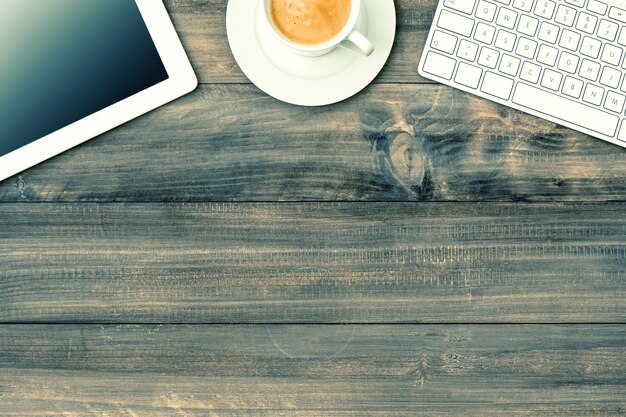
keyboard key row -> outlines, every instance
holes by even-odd
[[[522,44],[522,49],[514,53],[528,59],[534,59],[541,64],[551,67],[555,67],[564,72],[575,75],[578,70],[579,76],[590,81],[597,81],[600,75],[600,82],[608,87],[616,88],[622,75],[621,71],[607,66],[603,69],[599,63],[585,58],[581,61],[579,56],[568,52],[559,50],[546,44],[541,44],[535,58],[531,51],[525,48],[529,45]],[[481,50],[479,45],[463,38],[455,55],[468,61],[474,61],[478,55],[478,64],[493,69],[497,66],[501,51],[484,46]],[[431,44],[432,48],[452,55],[456,49],[458,40],[455,36],[436,30],[433,34]],[[500,71],[510,75],[515,76],[517,72],[511,73],[512,69],[506,62],[503,67],[509,69]],[[514,59],[519,61],[519,58],[504,54],[508,60]],[[512,48],[505,48],[510,53]],[[535,45],[531,43],[529,47],[531,48]]]
[[[543,41],[574,52],[580,51],[582,55],[595,59],[599,57],[604,62],[611,65],[619,66],[625,53],[622,48],[607,43],[603,50],[601,41],[588,36],[581,37],[579,33],[567,29],[563,30],[557,45],[557,35],[560,28],[543,21],[538,38]],[[473,38],[477,41],[510,52],[514,50],[518,37],[515,33],[503,30],[496,31],[496,27],[478,22]],[[462,29],[458,24],[457,19],[464,17],[451,13],[442,16],[439,20],[439,27],[466,36],[471,32],[471,28]],[[529,38],[520,37],[516,51],[518,55],[532,60],[539,43]],[[453,53],[456,43],[451,36],[438,31],[435,35],[432,47],[445,52]],[[554,66],[554,62],[542,60],[540,62]],[[556,48],[543,48],[547,51],[554,51]],[[626,43],[626,29],[623,36]],[[626,69],[626,58],[623,65]],[[600,56],[601,48],[603,54]],[[557,56],[553,56],[554,61]]]
[[[542,70],[540,66],[527,61],[522,64],[520,59],[504,53],[497,71],[515,78],[521,65],[520,78],[554,92],[561,92],[565,95],[577,99],[581,98],[587,103],[597,106],[601,106],[610,111],[617,113],[622,113],[626,102],[626,96],[613,91],[606,92],[605,88],[591,83],[585,84],[583,80],[568,75],[564,77],[562,73],[546,68]],[[453,78],[456,83],[474,89],[478,89],[483,73],[483,68],[464,62],[460,62],[457,69],[455,60],[430,50],[427,56],[424,66],[424,71],[449,80]],[[515,81],[512,79],[494,72],[486,71],[480,91],[507,101],[510,97]],[[477,64],[491,69],[495,69],[499,53],[487,47],[483,47]],[[603,83],[612,88],[616,89],[621,79],[621,72],[605,67],[602,77],[607,79]],[[622,88],[626,83],[625,79]]]
[[[540,40],[555,44],[559,38],[562,27],[546,21],[540,22],[537,18],[524,14],[520,16],[518,12],[512,9],[497,6],[494,2],[486,0],[444,0],[444,5],[453,10],[470,15],[475,11],[475,16],[482,20],[510,30],[516,30],[523,34],[534,37],[539,27],[538,36]],[[611,42],[618,42],[626,47],[626,27],[621,29],[617,23],[604,19],[599,20],[597,16],[582,11],[578,13],[576,9],[562,4],[557,7],[555,2],[550,0],[539,0],[535,5],[534,15],[550,19],[554,16],[555,22],[567,27],[575,28],[577,32],[567,31],[561,37],[561,42],[570,45],[568,49],[578,48],[579,32],[591,35],[597,34],[599,38]],[[457,34],[468,36],[472,33],[474,26],[474,19],[445,10],[440,15],[438,25]],[[513,7],[526,12],[532,4],[534,0],[513,0]],[[608,15],[617,20],[626,18],[626,10],[613,7]],[[493,40],[493,30],[483,28],[480,37],[482,42],[490,44]],[[593,8],[600,9],[596,4],[604,4],[599,2],[594,3],[590,2]]]
[[[561,51],[546,44],[541,44],[536,55],[536,62],[551,67],[555,67],[563,72],[575,75],[578,70],[578,76],[589,81],[595,82],[599,80],[600,84],[612,88],[617,88],[622,77],[622,71],[607,66],[603,67],[598,63],[585,58],[581,62],[580,57],[566,51]],[[491,69],[498,67],[498,71],[511,76],[517,76],[521,60],[515,56],[504,54],[500,60],[501,51],[484,46],[480,48],[478,44],[462,39],[457,52],[457,56],[468,61],[474,61],[478,55],[477,63],[482,66]],[[431,43],[432,48],[451,55],[455,52],[458,41],[458,37],[435,29]],[[506,51],[512,52],[515,35],[504,31],[499,32],[504,35],[495,44]],[[532,60],[534,56],[534,43],[522,43],[521,49],[516,50],[516,54]],[[557,91],[560,83],[555,84],[558,77],[554,74],[546,80],[546,74],[553,74],[544,72],[543,86]],[[542,67],[536,66],[536,76],[530,74],[522,75],[523,79],[536,84]],[[605,54],[611,55],[611,49],[605,48]],[[620,49],[617,59],[619,63],[622,54]],[[505,44],[510,41],[510,47]]]

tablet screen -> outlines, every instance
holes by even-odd
[[[168,79],[168,74],[134,0],[0,0],[0,156],[8,153]]]

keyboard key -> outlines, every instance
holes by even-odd
[[[513,33],[502,30],[500,30],[496,38],[495,46],[500,49],[510,52],[513,50],[517,36]]]
[[[617,138],[621,141],[626,142],[626,121],[625,119],[622,123],[622,125]]]
[[[540,40],[554,44],[556,43],[560,29],[559,27],[553,24],[546,22],[542,22],[539,32],[538,37]]]
[[[596,63],[598,62],[591,61],[587,59],[583,59],[579,72],[579,76],[588,80],[596,81],[598,77],[600,69],[600,64]]]
[[[538,16],[542,17],[548,20],[552,19],[556,7],[556,3],[552,1],[548,0],[539,0],[535,7],[534,14]]]
[[[573,77],[567,76],[564,81],[562,90],[563,94],[564,94],[577,99],[581,97],[582,90],[584,83],[583,81]]]
[[[423,71],[436,76],[449,80],[451,79],[453,74],[456,63],[457,62],[453,59],[435,52],[429,51],[423,66]]]
[[[556,16],[555,20],[556,22],[570,27],[574,25],[575,19],[577,13],[576,9],[563,5],[559,5]]]
[[[616,89],[619,85],[621,78],[622,73],[618,70],[605,66],[602,71],[600,78],[600,83],[608,87]]]
[[[598,106],[602,103],[602,99],[604,94],[604,88],[591,84],[587,84],[583,97],[583,100],[591,104],[594,104]]]
[[[485,24],[480,21],[477,26],[476,31],[473,38],[480,42],[487,44],[492,44],[495,33],[495,28],[491,26]]]
[[[573,74],[575,74],[578,68],[578,64],[580,60],[579,56],[563,51],[559,59],[558,69]]]
[[[468,14],[472,14],[476,1],[477,0],[444,0],[444,6],[460,12]]]
[[[501,72],[514,77],[517,75],[521,62],[519,58],[514,57],[510,55],[504,54],[502,58],[498,69]]]
[[[474,21],[471,19],[449,11],[447,10],[442,10],[439,17],[437,24],[439,27],[447,30],[467,37],[471,35],[474,24]]]
[[[513,29],[517,20],[518,12],[514,11],[514,10],[501,7],[498,13],[498,18],[497,16],[496,24],[509,29]]]
[[[513,7],[514,7],[528,13],[531,12],[532,7],[533,3],[533,0],[514,0],[513,3]]]
[[[480,19],[485,20],[489,22],[493,22],[497,8],[495,4],[482,0],[481,0],[476,11],[476,16]]]
[[[589,0],[589,1],[587,5],[587,10],[588,10],[594,13],[602,15],[605,15],[608,7],[605,3],[595,0]]]
[[[565,0],[566,3],[569,4],[573,5],[580,8],[584,7],[585,1],[586,0]]]
[[[537,56],[537,61],[545,65],[554,66],[556,63],[559,52],[559,50],[546,44],[542,44],[539,49]]]
[[[617,116],[552,93],[522,83],[518,83],[512,101],[521,106],[558,119],[567,122],[577,125],[606,136],[614,137],[620,120]]]
[[[434,31],[431,43],[431,48],[439,50],[451,54],[454,52],[457,42],[457,37],[441,31]]]
[[[611,7],[609,11],[609,17],[621,23],[626,23],[626,10],[616,7]]]
[[[561,73],[554,71],[550,69],[546,69],[541,82],[541,86],[556,91],[560,89],[561,82],[563,77]]]
[[[602,53],[601,60],[611,65],[617,66],[620,64],[623,51],[622,49],[610,44],[606,44]]]
[[[514,81],[510,79],[491,72],[486,72],[481,89],[481,91],[487,94],[500,98],[504,100],[509,100],[514,83]]]
[[[602,42],[596,39],[586,36],[585,36],[582,43],[580,50],[581,54],[592,58],[597,59],[599,55]]]
[[[462,61],[459,65],[455,78],[455,82],[462,85],[475,89],[478,87],[482,73],[482,69],[468,64]]]
[[[486,47],[482,47],[478,60],[478,64],[493,69],[496,67],[500,53],[497,51]]]
[[[622,83],[621,87],[621,91],[626,92],[626,77],[625,77]]]
[[[536,41],[522,37],[521,36],[516,50],[516,54],[529,59],[533,59],[538,45]]]
[[[559,44],[563,48],[568,49],[572,51],[577,51],[580,43],[581,35],[578,33],[567,29],[563,29]]]
[[[541,67],[531,62],[525,61],[522,66],[520,77],[523,80],[536,84],[538,81],[541,74]]]
[[[626,26],[623,26],[621,30],[620,35],[617,41],[620,45],[625,46],[626,46]]]
[[[596,29],[598,18],[595,16],[584,12],[580,12],[576,26],[577,30],[590,34],[594,34]]]
[[[517,30],[521,33],[529,36],[534,37],[537,31],[539,20],[530,16],[526,15],[522,15],[519,21]]]
[[[457,52],[457,56],[464,59],[471,61],[475,60],[477,55],[479,46],[475,43],[462,39],[459,45],[458,51]]]
[[[618,25],[617,24],[604,19],[601,19],[597,34],[601,38],[607,40],[611,42],[615,41],[618,29]]]
[[[624,105],[626,101],[626,96],[616,93],[612,91],[609,91],[605,101],[604,108],[621,114],[624,109]]]

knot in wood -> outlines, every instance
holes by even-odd
[[[411,188],[421,185],[424,179],[426,172],[426,162],[424,156],[422,144],[422,140],[406,132],[401,132],[390,141],[388,149],[388,157],[393,173],[399,181],[403,183],[407,188]]]

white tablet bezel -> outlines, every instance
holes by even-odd
[[[199,83],[162,0],[135,0],[169,76],[166,80],[102,110],[0,157],[0,181],[5,179],[89,140],[105,132],[167,103],[194,90]]]

